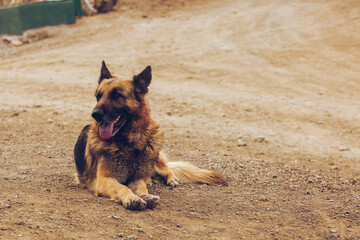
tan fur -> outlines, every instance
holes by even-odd
[[[212,171],[201,169],[185,162],[167,162],[161,151],[162,139],[163,135],[157,123],[152,120],[145,96],[149,82],[136,79],[126,80],[112,77],[103,62],[102,74],[105,73],[110,79],[100,79],[98,88],[95,93],[98,97],[98,102],[94,110],[101,107],[105,107],[111,113],[118,109],[127,108],[129,119],[116,135],[106,141],[99,137],[99,123],[94,121],[86,131],[85,137],[79,139],[75,149],[76,163],[80,165],[78,169],[78,177],[81,184],[94,191],[96,195],[105,197],[123,204],[127,209],[141,210],[156,207],[159,197],[149,194],[147,189],[147,185],[153,176],[157,174],[165,178],[167,185],[176,186],[180,181],[213,184],[218,183],[227,184],[225,179],[220,175]],[[110,97],[114,88],[122,97],[114,100]],[[83,156],[79,152],[79,146],[84,143]],[[82,165],[85,168],[80,171]]]
[[[189,163],[185,162],[170,162],[168,163],[169,169],[174,172],[175,178],[181,180],[179,181],[188,182],[205,183],[210,184],[223,183],[221,184],[227,185],[227,183],[225,179],[219,174],[215,172],[203,169],[201,169]]]
[[[167,179],[168,186],[172,181],[191,182],[199,183],[214,184],[219,183],[227,185],[227,181],[218,173],[212,171],[199,168],[187,162],[166,162],[165,157],[160,153],[158,164],[155,166],[157,173]]]

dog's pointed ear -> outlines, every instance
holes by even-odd
[[[134,85],[136,93],[146,94],[148,91],[148,86],[150,85],[152,77],[151,66],[147,66],[140,74],[136,75],[133,77]]]
[[[104,61],[102,61],[102,64],[101,71],[98,83],[100,84],[101,83],[103,79],[108,79],[112,78],[112,76],[106,65]]]

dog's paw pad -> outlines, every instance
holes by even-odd
[[[145,201],[141,198],[136,196],[128,200],[124,203],[124,207],[127,209],[132,210],[138,210],[140,211],[146,209],[147,205],[146,201]]]
[[[146,201],[147,205],[147,206],[149,209],[153,209],[158,205],[159,201],[160,198],[158,196],[149,194],[144,194],[146,195],[142,195],[141,198]]]
[[[175,179],[170,179],[172,180],[168,180],[167,185],[172,186],[170,187],[175,187],[180,184],[180,181]]]

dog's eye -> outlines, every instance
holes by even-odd
[[[97,101],[99,101],[101,99],[102,95],[103,94],[98,93],[96,96]]]
[[[122,95],[115,89],[113,90],[112,91],[110,95],[110,97],[112,100],[116,100],[120,97],[122,97]]]

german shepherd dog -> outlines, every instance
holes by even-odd
[[[100,76],[95,94],[97,103],[91,114],[94,120],[92,124],[84,127],[75,146],[74,153],[78,179],[83,186],[95,192],[96,196],[102,196],[121,203],[126,209],[137,210],[151,209],[156,207],[159,201],[159,197],[148,193],[147,185],[156,174],[163,177],[168,185],[174,187],[182,181],[212,184],[218,183],[227,184],[226,180],[219,174],[211,171],[198,168],[188,163],[182,162],[171,162],[167,163],[161,149],[163,135],[158,125],[150,116],[150,110],[145,97],[152,78],[151,67],[147,67],[139,74],[130,79],[120,79],[111,75],[103,60]]]

